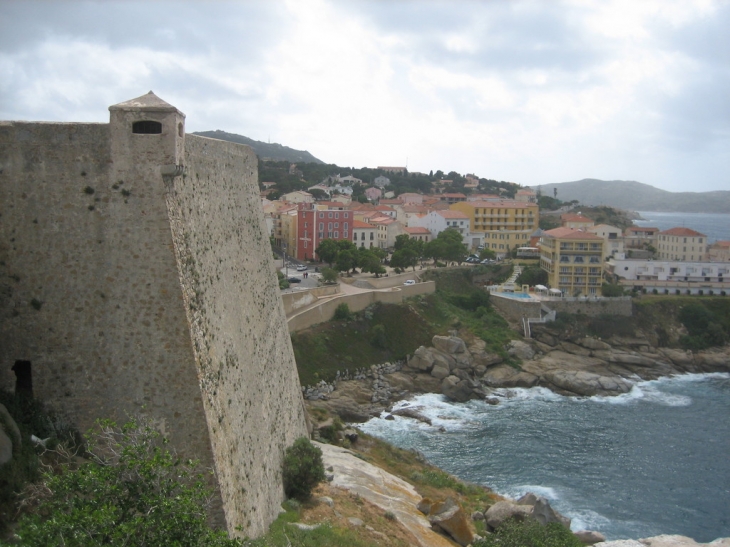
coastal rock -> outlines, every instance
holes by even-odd
[[[556,337],[549,334],[545,332],[541,332],[537,334],[536,339],[540,342],[549,346],[554,347],[558,345],[558,340]]]
[[[417,505],[417,509],[425,515],[427,515],[430,513],[431,507],[434,501],[427,497],[423,497]]]
[[[574,534],[583,544],[588,545],[593,545],[597,543],[605,541],[605,536],[599,532],[588,530],[575,531]]]
[[[543,379],[558,388],[581,396],[591,396],[608,392],[612,394],[619,394],[629,392],[631,387],[628,383],[618,377],[608,377],[593,373],[584,371],[572,371],[555,370],[545,372]]]
[[[431,525],[442,530],[450,536],[460,545],[465,547],[473,541],[474,537],[465,514],[459,505],[450,497],[443,501],[434,503],[431,507],[428,516],[429,521]]]
[[[450,370],[454,369],[456,365],[456,361],[453,357],[434,348],[430,350],[434,360],[434,367],[438,365],[445,366]]]
[[[454,336],[450,336],[448,337],[435,335],[432,340],[432,345],[440,351],[449,354],[466,353],[466,345],[462,339]]]
[[[709,351],[703,353],[697,354],[695,360],[698,368],[703,372],[719,372],[730,371],[730,355],[724,351]]]
[[[414,353],[414,354],[408,361],[408,367],[414,370],[425,372],[431,371],[434,363],[434,359],[432,353],[424,346],[420,346]]]
[[[612,349],[610,345],[604,342],[591,337],[585,337],[578,341],[579,345],[592,350],[607,350]]]
[[[535,352],[531,345],[525,342],[517,340],[512,340],[509,345],[508,354],[519,359],[524,361],[533,359],[535,355]]]
[[[431,372],[431,376],[440,380],[445,378],[450,375],[450,370],[447,364],[442,363],[438,363],[432,368]]]
[[[6,434],[4,430],[0,427],[0,466],[8,462],[12,459],[13,453],[13,444],[10,436]]]
[[[675,365],[680,367],[686,370],[694,365],[694,355],[689,351],[667,348],[660,348],[659,351],[670,361]]]
[[[7,409],[3,404],[0,404],[0,428],[5,429],[6,433],[11,439],[17,451],[21,446],[22,437],[17,424]]]
[[[587,357],[591,355],[591,350],[589,349],[568,341],[562,341],[559,346],[565,351],[574,355],[579,355]]]
[[[594,547],[730,547],[730,538],[720,538],[708,543],[698,543],[688,537],[676,535],[661,535],[656,537],[645,538],[638,540],[619,540],[596,543]]]
[[[530,517],[538,522],[542,525],[546,525],[550,523],[558,523],[570,529],[571,519],[564,516],[553,509],[546,498],[539,496],[532,493],[528,493],[515,502],[519,505],[528,505],[534,507]]]
[[[487,386],[504,388],[513,387],[532,387],[538,384],[538,376],[524,371],[519,371],[508,365],[498,365],[487,370],[482,380]]]
[[[466,402],[472,397],[473,391],[471,383],[469,380],[463,380],[458,378],[457,376],[452,375],[443,379],[441,385],[442,393],[451,399],[458,402]]]
[[[531,515],[533,508],[529,505],[520,505],[507,501],[500,501],[491,506],[485,513],[485,520],[490,530],[494,531],[507,520],[513,518],[521,521],[526,519]]]
[[[394,410],[390,413],[393,415],[411,418],[420,421],[429,425],[432,425],[432,421],[427,417],[419,412],[420,407],[416,408],[407,407]]]

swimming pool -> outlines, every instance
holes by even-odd
[[[533,296],[527,293],[520,293],[498,292],[491,292],[490,295],[501,297],[516,299],[527,299],[534,300]]]

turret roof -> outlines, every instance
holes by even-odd
[[[139,97],[110,106],[108,110],[137,110],[146,111],[169,112],[177,112],[183,116],[185,115],[172,105],[161,99],[150,90],[148,93]]]

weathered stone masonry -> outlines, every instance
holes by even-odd
[[[258,197],[256,157],[248,147],[184,134],[184,114],[151,94],[110,107],[111,124],[0,122],[0,385],[12,389],[16,380],[11,369],[17,360],[30,360],[34,394],[70,415],[83,430],[100,417],[124,418],[126,414],[146,413],[171,440],[178,452],[215,469],[228,531],[258,536],[277,515],[282,498],[281,465],[284,449],[307,431],[296,370]],[[134,133],[133,126],[141,120],[147,133]]]

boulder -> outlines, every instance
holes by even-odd
[[[432,504],[433,506],[433,501],[427,497],[423,497],[417,505],[417,509],[425,515],[428,515],[430,512]]]
[[[540,332],[542,333],[537,334],[536,339],[542,343],[552,347],[558,346],[558,339],[550,334],[544,332]]]
[[[553,522],[561,524],[568,528],[570,527],[571,519],[565,517],[553,509],[546,498],[528,492],[516,502],[519,505],[524,505],[533,506],[533,511],[529,517],[539,522],[542,526]]]
[[[529,505],[520,505],[507,501],[500,501],[491,506],[485,513],[485,520],[490,530],[494,531],[506,521],[513,518],[521,521],[526,519],[531,515],[533,508]]]
[[[414,354],[408,361],[408,367],[414,370],[425,372],[429,372],[432,368],[434,363],[434,359],[432,354],[429,349],[424,346],[420,346],[414,353]]]
[[[532,387],[536,385],[539,378],[535,375],[527,372],[519,371],[508,365],[498,365],[487,370],[481,380],[487,385],[493,387],[505,388],[514,387]]]
[[[443,379],[450,375],[450,370],[447,364],[441,363],[437,363],[439,364],[434,365],[431,371],[431,376],[438,379]]]
[[[17,450],[21,447],[22,439],[20,431],[15,421],[3,404],[0,404],[0,429],[5,429],[6,434],[10,437],[16,450]]]
[[[489,353],[483,351],[478,353],[472,353],[472,357],[471,361],[474,367],[485,366],[483,367],[488,367],[502,363],[503,359],[497,354]]]
[[[523,360],[530,360],[535,356],[535,352],[533,348],[527,343],[522,341],[517,340],[513,340],[510,342],[510,346],[508,350],[509,355],[517,358]]]
[[[660,348],[659,350],[664,356],[667,359],[675,365],[686,369],[694,364],[694,355],[689,351],[666,348]]]
[[[437,502],[432,505],[428,517],[429,521],[434,528],[441,529],[450,536],[460,545],[465,547],[473,542],[474,536],[465,513],[458,504],[451,498],[447,498],[446,500]]]
[[[434,366],[446,366],[449,370],[453,370],[456,365],[456,361],[453,357],[434,348],[430,350],[434,360]]]
[[[420,413],[418,408],[405,407],[400,409],[394,410],[390,413],[393,415],[411,418],[420,421],[429,425],[432,425],[432,421],[427,417]]]
[[[544,373],[543,379],[559,389],[583,396],[591,396],[599,394],[616,394],[627,393],[632,388],[629,384],[618,376],[612,377],[608,377],[593,373],[584,371],[572,371],[552,370]]]
[[[448,354],[466,353],[466,345],[462,339],[454,336],[448,336],[450,337],[435,335],[432,340],[432,345],[437,349]]]
[[[593,544],[605,541],[605,536],[599,532],[588,530],[582,530],[573,533],[583,544],[588,545],[593,545]]]
[[[591,356],[591,350],[568,341],[562,341],[559,346],[566,352],[574,355],[587,356]]]
[[[442,393],[451,399],[458,402],[465,402],[472,398],[473,392],[472,386],[470,380],[461,380],[456,376],[452,375],[443,379],[441,385]]]

